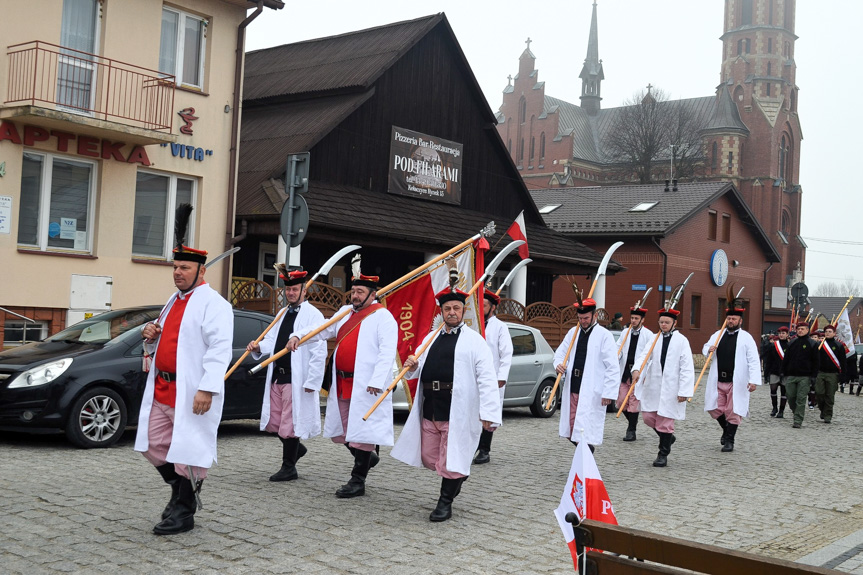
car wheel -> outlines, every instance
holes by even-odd
[[[550,409],[545,409],[553,388],[555,380],[551,379],[547,379],[540,384],[533,402],[530,406],[530,410],[533,416],[537,417],[546,418],[551,417],[558,408],[559,401],[559,393],[556,394],[552,403]]]
[[[69,441],[81,448],[102,448],[111,446],[120,439],[126,426],[127,418],[127,409],[124,401],[119,394],[112,390],[104,387],[88,388],[72,405],[66,427],[66,434]]]

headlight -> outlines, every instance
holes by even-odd
[[[26,371],[17,376],[8,386],[9,389],[14,388],[27,388],[44,385],[54,380],[67,370],[72,363],[73,358],[65,358],[63,359],[39,366]]]

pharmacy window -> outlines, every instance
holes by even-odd
[[[51,154],[24,152],[21,179],[21,195],[19,205],[18,246],[43,251],[66,251],[90,254],[92,242],[92,216],[94,209],[94,194],[97,168],[95,163]]]
[[[163,6],[159,62],[159,71],[176,76],[177,85],[199,89],[203,89],[204,66],[206,41],[207,19]]]
[[[146,171],[138,171],[136,184],[132,256],[167,260],[174,247],[174,215],[176,206],[185,203],[195,206],[197,181],[192,179]],[[194,248],[194,225],[190,224],[185,245]],[[195,222],[194,211],[190,222]]]

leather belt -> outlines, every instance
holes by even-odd
[[[347,372],[339,370],[337,370],[336,373],[337,377],[343,378],[344,379],[353,378],[354,374],[354,372]]]
[[[174,373],[159,371],[158,374],[161,379],[166,382],[175,382],[176,380],[176,373]]]
[[[436,381],[426,381],[422,383],[424,390],[431,390],[435,391],[444,390],[451,390],[453,387],[453,382],[443,382],[435,380]]]

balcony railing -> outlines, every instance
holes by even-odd
[[[172,127],[175,76],[60,46],[39,41],[8,46],[9,67],[8,90],[5,104],[49,104],[58,110],[102,120],[113,121],[155,131],[170,131]]]

